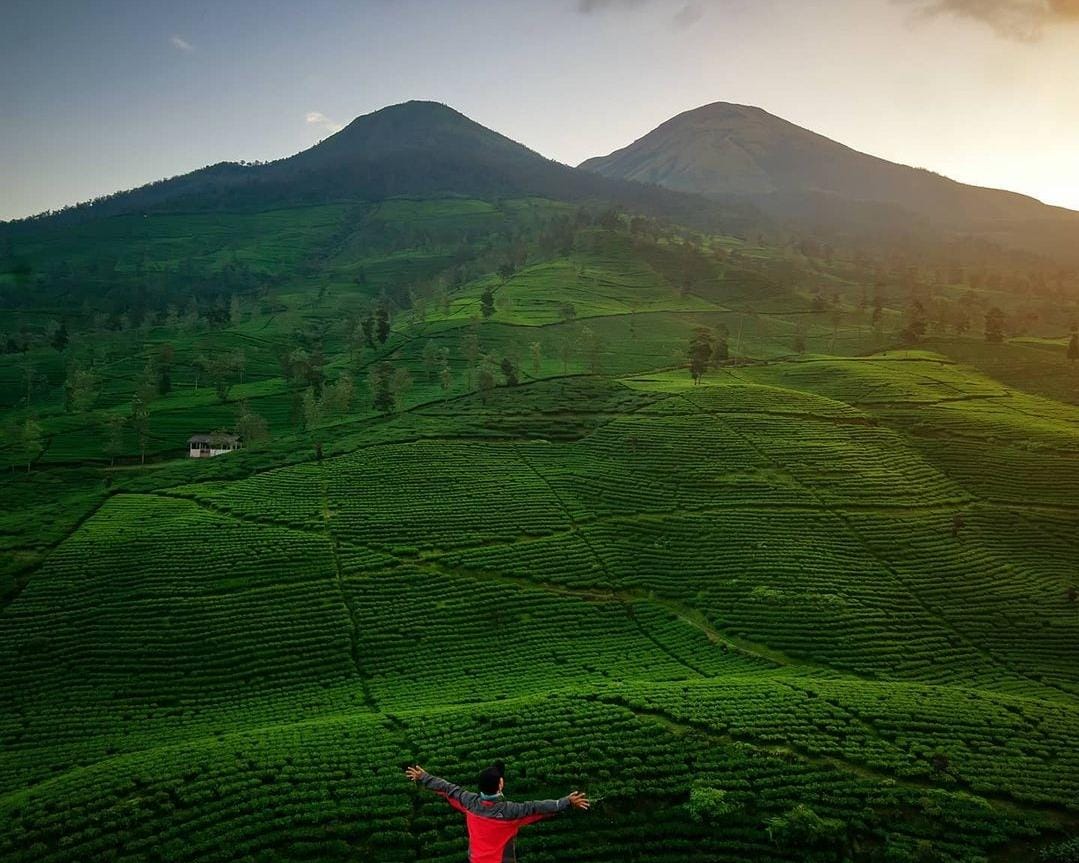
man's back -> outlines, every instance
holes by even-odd
[[[576,793],[554,800],[515,802],[503,800],[500,794],[480,794],[469,791],[430,774],[416,767],[415,781],[443,797],[456,809],[465,814],[469,840],[469,863],[512,863],[516,862],[515,842],[517,833],[521,827],[553,816],[575,805],[581,808],[588,808],[584,796]],[[585,802],[574,802],[574,796]]]

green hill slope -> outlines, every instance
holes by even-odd
[[[1024,341],[946,334],[942,320],[962,304],[980,313],[998,298],[958,283],[921,287],[935,333],[913,346],[897,346],[912,313],[896,281],[874,315],[867,288],[875,271],[844,254],[815,259],[794,248],[664,226],[648,219],[541,198],[478,199],[455,196],[95,220],[19,247],[41,279],[41,305],[3,313],[16,349],[0,356],[5,471],[0,480],[0,859],[16,861],[143,861],[460,860],[464,831],[453,811],[407,786],[400,769],[413,761],[463,783],[495,757],[508,761],[511,796],[552,796],[580,786],[599,800],[592,813],[531,828],[520,841],[529,860],[1006,860],[1051,859],[1079,829],[1079,675],[1075,564],[1079,562],[1079,396],[1054,317]],[[255,414],[266,426],[243,450],[216,459],[186,459],[188,434],[234,429]],[[701,326],[728,348],[695,385],[685,366],[689,340]],[[99,302],[76,305],[71,272],[98,278]],[[84,405],[77,372],[91,377]]]

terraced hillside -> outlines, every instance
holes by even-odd
[[[845,262],[809,267],[780,250],[729,237],[706,238],[703,276],[690,275],[678,238],[646,239],[600,223],[496,276],[485,257],[393,316],[385,341],[357,347],[345,321],[394,290],[455,266],[453,237],[560,218],[564,204],[451,200],[295,209],[275,217],[298,245],[253,245],[288,272],[221,324],[152,319],[140,333],[102,328],[98,399],[87,410],[65,410],[63,358],[46,345],[1,358],[8,419],[43,427],[27,472],[17,441],[4,450],[0,644],[0,859],[14,861],[141,861],[462,860],[466,843],[458,816],[402,779],[406,762],[466,783],[492,758],[506,759],[511,796],[554,796],[579,786],[597,800],[593,811],[530,828],[519,845],[529,861],[1066,860],[1079,830],[1079,661],[1079,405],[1062,353],[959,337],[900,349],[870,330],[857,276]],[[387,411],[366,395],[312,409],[297,378],[315,350],[325,352],[323,392],[389,364],[412,377]],[[213,461],[181,458],[187,434],[233,423],[241,400],[265,419],[271,439]],[[149,403],[149,433],[128,419],[132,384],[168,342],[172,390]],[[730,353],[695,384],[685,367],[687,338],[701,325],[726,335]],[[190,215],[159,216],[139,244],[189,258]],[[200,356],[243,348],[247,364],[220,397]],[[240,257],[250,234],[231,226],[208,267]],[[37,365],[29,403],[20,399],[27,354]],[[111,416],[123,420],[115,452],[101,447]],[[828,314],[812,310],[822,284],[835,294]],[[878,316],[895,331],[904,312],[893,303]]]

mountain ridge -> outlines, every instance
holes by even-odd
[[[965,184],[929,170],[896,163],[857,150],[753,106],[716,102],[677,114],[623,148],[585,160],[577,167],[607,176],[653,184],[712,197],[741,197],[778,219],[795,218],[814,227],[826,222],[853,230],[868,220],[897,231],[918,225],[983,234],[1001,242],[1047,253],[1059,253],[1074,245],[1079,233],[1079,212],[1044,203],[1022,193]]]
[[[530,148],[476,122],[444,103],[413,99],[359,116],[339,131],[301,152],[265,163],[222,162],[181,175],[38,216],[6,223],[9,227],[49,221],[54,224],[161,208],[189,207],[195,209],[313,203],[344,198],[379,200],[397,196],[465,195],[486,198],[533,195],[571,202],[601,202],[640,210],[702,228],[761,221],[762,215],[746,202],[729,203],[654,186],[600,176],[548,159]]]

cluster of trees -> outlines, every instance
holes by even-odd
[[[699,384],[709,368],[718,367],[729,358],[729,334],[726,326],[721,324],[716,331],[706,327],[696,327],[690,335],[688,352],[689,370],[695,384]]]

